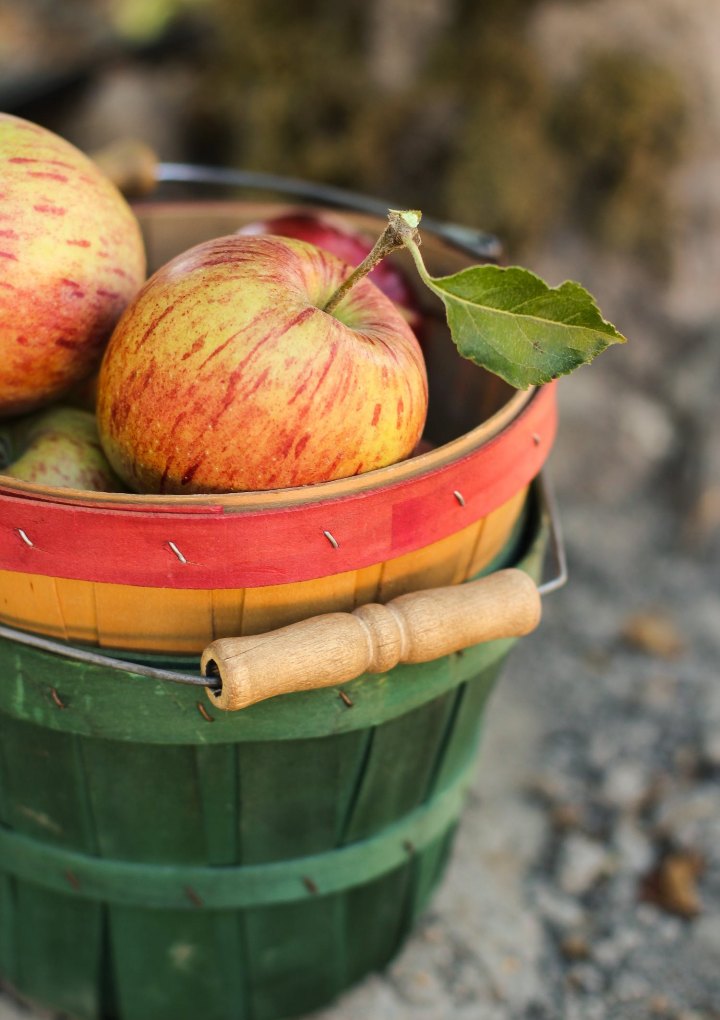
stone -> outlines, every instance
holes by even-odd
[[[697,918],[692,927],[691,934],[692,942],[701,950],[720,960],[720,915],[718,913]]]
[[[602,878],[606,876],[611,869],[610,859],[606,846],[581,834],[573,833],[565,838],[562,844],[558,866],[558,879],[561,889],[565,892],[576,896],[586,893]]]
[[[602,991],[605,985],[605,980],[602,973],[598,969],[589,963],[574,964],[568,971],[568,980],[571,986],[588,994],[597,995]]]
[[[686,644],[674,621],[664,610],[654,609],[636,612],[626,619],[622,627],[621,636],[630,646],[646,654],[665,659],[676,659],[684,650]]]
[[[576,899],[561,892],[554,886],[545,881],[534,886],[533,897],[535,908],[547,923],[562,931],[580,927],[585,919],[585,912]]]
[[[636,762],[620,762],[611,765],[606,773],[602,787],[602,797],[610,805],[620,810],[627,811],[632,811],[638,808],[647,796],[651,785],[651,778],[648,773],[647,765]]]
[[[713,685],[708,690],[703,708],[701,723],[702,728],[701,745],[703,756],[709,764],[716,767],[720,765],[720,688]]]
[[[647,1002],[653,990],[651,983],[644,975],[627,971],[623,971],[612,984],[612,992],[619,1001],[624,1002],[642,1001]]]
[[[582,933],[576,932],[571,932],[564,937],[560,944],[560,948],[563,955],[566,959],[571,961],[588,959],[591,954],[591,947],[586,937]]]
[[[720,786],[715,782],[684,784],[662,800],[656,811],[655,822],[660,832],[674,843],[686,849],[700,853],[709,861],[720,862]]]
[[[594,943],[592,947],[592,956],[594,961],[604,969],[613,972],[617,972],[621,966],[628,958],[643,942],[643,938],[636,928],[630,927],[621,927],[602,939]]]
[[[612,844],[619,871],[629,872],[635,875],[646,873],[652,865],[655,855],[655,847],[650,839],[634,820],[623,817],[616,827],[613,834]]]

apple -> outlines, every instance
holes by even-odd
[[[320,482],[376,469],[409,456],[421,436],[427,408],[427,376],[416,337],[395,305],[369,279],[361,279],[342,299],[331,315],[322,309],[349,274],[347,265],[335,256],[303,241],[275,236],[248,237],[236,234],[202,243],[173,259],[151,277],[120,319],[106,350],[99,375],[97,412],[101,440],[111,465],[132,489],[143,492],[176,493],[262,490]]]
[[[359,264],[371,250],[373,245],[365,236],[340,219],[300,210],[253,222],[239,229],[238,234],[249,236],[272,234],[304,240],[336,255],[353,267]],[[369,279],[394,302],[400,307],[415,332],[420,328],[422,317],[415,295],[402,270],[388,262],[382,261],[369,274]]]
[[[45,486],[100,491],[121,491],[125,488],[112,471],[101,448],[94,414],[80,409],[59,405],[43,411],[0,426],[0,474]]]
[[[142,284],[146,274],[144,245],[137,220],[119,191],[90,160],[69,143],[44,128],[8,114],[0,113],[0,418],[21,414],[53,401],[93,370],[100,361],[103,347],[123,309]]]

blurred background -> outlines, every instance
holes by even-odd
[[[544,626],[519,649],[493,703],[475,791],[452,871],[429,918],[389,975],[369,981],[326,1017],[491,1020],[720,1017],[720,696],[717,688],[720,657],[720,401],[720,8],[714,0],[349,0],[274,0],[0,0],[0,108],[43,124],[89,152],[126,135],[146,140],[162,159],[261,170],[346,187],[499,235],[509,261],[525,264],[553,283],[576,278],[595,294],[604,313],[631,340],[561,384],[561,431],[551,461],[570,558],[571,585],[547,602]]]

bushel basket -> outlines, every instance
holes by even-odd
[[[0,478],[0,489],[0,979],[24,998],[86,1020],[278,1020],[314,1009],[393,957],[442,874],[470,776],[484,704],[513,640],[512,636],[333,686],[275,697],[237,712],[222,712],[198,671],[199,654],[215,639],[259,634],[327,612],[336,613],[518,567],[539,584],[550,522],[537,480],[557,427],[554,385],[520,394],[457,356],[441,316],[428,307],[422,337],[430,382],[429,451],[367,475],[295,489],[217,496],[163,497],[53,490]],[[171,192],[137,207],[153,268],[191,245],[286,208],[276,202],[188,200]],[[456,227],[425,232],[425,255],[431,271],[457,269],[487,252]],[[377,236],[383,223],[366,202],[330,192],[331,205],[346,204],[344,215]]]

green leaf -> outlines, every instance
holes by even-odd
[[[591,294],[578,283],[568,281],[553,289],[534,273],[518,267],[503,268],[492,265],[471,267],[449,276],[436,278],[428,275],[416,245],[407,242],[423,281],[444,302],[450,331],[461,355],[499,376],[518,389],[545,383],[591,361],[611,344],[625,342],[625,337],[603,318]]]

